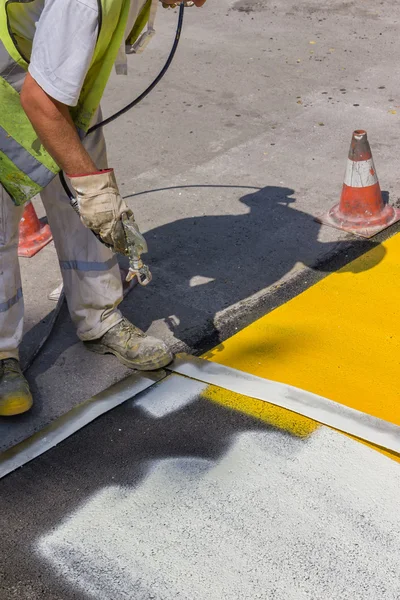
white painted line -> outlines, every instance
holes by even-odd
[[[38,533],[38,537],[29,548],[31,561],[44,561],[55,582],[70,589],[72,597],[90,600],[306,600],[400,600],[400,514],[398,508],[400,465],[381,454],[326,427],[320,428],[306,441],[269,426],[250,428],[231,435],[221,430],[221,445],[199,454],[188,443],[188,455],[170,456],[167,443],[166,452],[145,462],[145,475],[137,482],[137,470],[133,466],[131,479],[117,477],[123,470],[116,466],[114,479],[101,479],[93,489],[89,485],[78,501],[63,507],[62,515]],[[144,393],[144,397],[158,393],[160,403],[170,402],[171,392],[164,383]],[[195,381],[176,375],[182,396],[191,396]]]
[[[8,450],[0,455],[0,479],[20,467],[43,454],[63,441],[102,415],[155,384],[166,376],[166,372],[161,370],[152,374],[148,373],[145,375],[136,373],[121,381],[76,407],[47,427],[26,440]]]
[[[186,355],[180,355],[167,370],[208,384],[213,385],[287,409],[345,433],[349,434],[393,452],[400,453],[400,427],[391,423],[335,402],[321,396],[281,383],[272,381],[202,359]]]

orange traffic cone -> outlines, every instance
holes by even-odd
[[[52,236],[49,225],[42,225],[38,218],[35,210],[31,202],[28,202],[25,207],[19,226],[19,239],[18,256],[25,257],[31,257],[33,256],[52,240]]]
[[[383,199],[368,140],[366,131],[356,130],[353,134],[342,193],[340,203],[332,208],[320,221],[325,224],[368,238],[372,237],[379,232],[400,220],[400,211],[385,203]]]

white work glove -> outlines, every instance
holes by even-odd
[[[121,219],[123,213],[134,222],[133,214],[121,197],[116,181],[113,168],[100,172],[87,175],[73,176],[68,176],[75,192],[79,208],[79,212],[82,223],[96,233],[104,243],[113,248],[114,251],[123,254],[127,254],[125,231]]]

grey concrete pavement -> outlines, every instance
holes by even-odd
[[[371,245],[317,224],[313,218],[329,209],[339,198],[351,132],[360,127],[368,130],[381,185],[394,203],[398,199],[397,152],[399,138],[397,98],[400,8],[386,0],[378,5],[371,0],[353,4],[335,0],[296,2],[210,0],[202,10],[188,9],[179,53],[163,83],[138,108],[106,128],[110,162],[117,170],[120,186],[150,244],[149,258],[155,278],[149,289],[136,289],[123,304],[124,313],[140,326],[166,339],[173,347],[194,351],[215,345],[243,325],[311,283],[338,264],[327,259],[335,254],[345,259],[349,252],[362,253]],[[65,310],[47,347],[28,374],[38,402],[32,414],[20,419],[0,423],[1,447],[8,447],[127,373],[112,358],[91,356],[78,343]],[[107,116],[143,90],[160,68],[172,43],[177,12],[160,10],[157,36],[142,57],[129,57],[130,74],[125,80],[112,75],[102,107]],[[47,312],[46,304],[40,302],[37,283],[47,256],[52,270],[47,289],[54,285],[54,251],[51,247],[25,267],[25,293],[29,324]],[[37,326],[28,339],[31,348],[44,330]]]
[[[221,392],[175,374],[97,420],[43,456],[1,480],[0,527],[6,534],[0,538],[0,597],[5,600],[117,600],[236,600],[260,598],[266,600],[395,600],[400,596],[399,547],[400,522],[397,499],[400,482],[399,464],[356,441],[323,427],[300,439],[266,423],[227,408]]]

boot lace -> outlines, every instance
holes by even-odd
[[[141,330],[125,319],[123,319],[123,321],[119,324],[120,326],[120,332],[124,334],[125,334],[126,337],[129,342],[132,336],[137,337],[141,337],[141,338],[145,337],[145,335]]]
[[[0,360],[0,377],[8,373],[20,373],[20,369],[19,364],[17,360],[12,358],[8,358],[10,359],[6,359]]]

